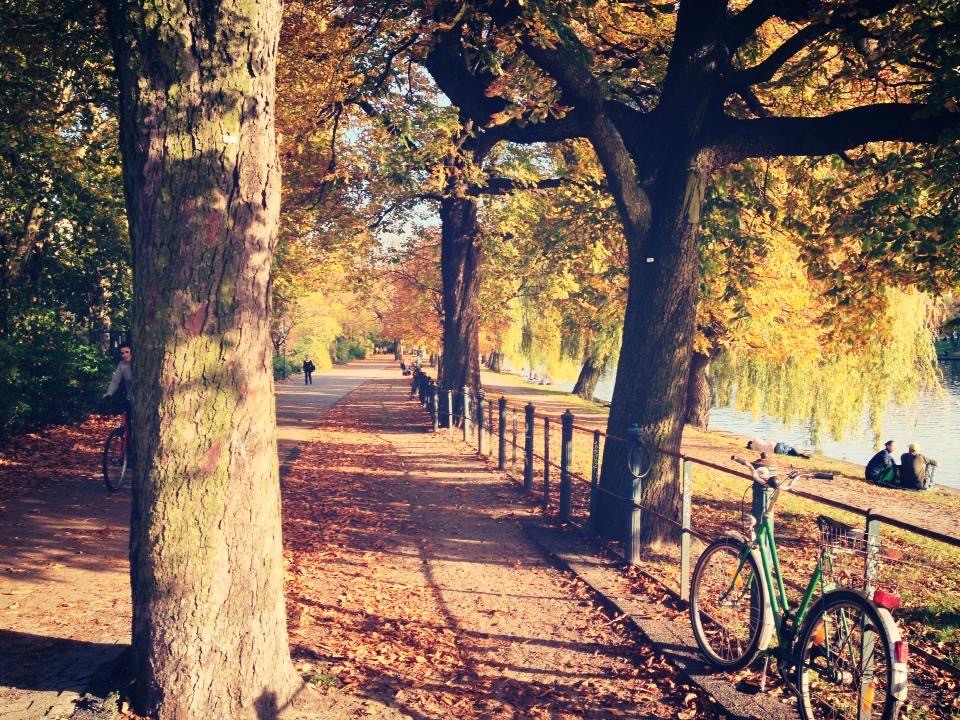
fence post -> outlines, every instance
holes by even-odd
[[[502,471],[506,469],[506,422],[507,424],[506,413],[507,401],[505,397],[501,396],[498,401],[498,469]]]
[[[488,409],[488,420],[487,424],[488,438],[488,445],[487,454],[492,456],[493,446],[492,440],[494,432],[493,415],[493,401],[487,401]]]
[[[600,443],[601,433],[598,429],[593,432],[591,476],[589,516],[589,526],[591,534],[597,535],[597,520],[596,516],[599,490],[600,450]]]
[[[512,412],[512,452],[511,469],[513,473],[516,469],[517,453],[518,414],[515,407]]]
[[[639,461],[634,468],[634,461],[641,447],[642,437],[638,424],[632,424],[626,433],[628,440],[627,455],[628,459],[627,486],[629,490],[629,505],[627,509],[626,536],[624,540],[624,560],[631,565],[637,565],[640,560],[640,545],[639,540],[642,523],[642,506],[643,493],[642,480],[637,473],[642,472]]]
[[[524,457],[524,489],[528,492],[533,492],[533,478],[534,470],[533,465],[534,443],[534,418],[535,408],[532,401],[525,406],[525,434]]]
[[[543,482],[543,494],[542,507],[545,514],[548,510],[550,489],[550,421],[549,417],[544,417],[544,449]]]
[[[879,568],[878,558],[880,553],[880,536],[881,522],[873,517],[872,511],[868,511],[866,518],[866,550],[864,574],[864,592],[871,598],[874,591]]]
[[[680,571],[680,596],[682,601],[690,601],[690,549],[691,541],[689,532],[691,528],[692,480],[692,462],[684,458],[683,465],[683,481],[680,548],[681,552]]]
[[[464,442],[470,443],[470,422],[471,412],[470,405],[469,388],[465,385],[462,390],[463,394],[463,405],[462,420],[463,438]]]
[[[429,388],[430,406],[433,424],[433,430],[435,434],[439,429],[439,395],[437,386],[435,381],[431,380]]]
[[[478,453],[482,455],[486,453],[487,443],[487,437],[488,433],[485,432],[485,415],[486,403],[484,394],[482,391],[478,394],[477,401],[477,422],[478,444]]]
[[[880,554],[880,533],[881,523],[872,515],[872,510],[868,510],[866,517],[866,530],[865,534],[866,546],[864,578],[864,593],[872,599],[879,570],[878,558]],[[867,627],[863,631],[860,641],[860,657],[864,660],[861,664],[860,707],[858,718],[865,720],[869,717],[869,709],[863,705],[865,688],[872,686],[874,682],[875,671],[874,664],[874,649],[876,641],[876,633]]]
[[[447,428],[449,433],[453,433],[454,423],[453,392],[453,389],[447,389],[446,393],[447,395]]]
[[[559,497],[559,506],[560,520],[565,523],[570,522],[572,513],[572,491],[571,470],[573,450],[573,432],[574,416],[568,408],[561,418],[561,463]]]

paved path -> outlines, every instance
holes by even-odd
[[[303,443],[311,441],[315,435],[315,425],[320,416],[347,395],[367,381],[396,376],[396,364],[381,357],[355,362],[347,366],[339,366],[313,375],[313,384],[304,386],[302,376],[295,376],[276,385],[277,438],[279,455],[282,467],[295,459]]]
[[[105,491],[98,471],[90,476],[70,478],[40,487],[7,503],[0,516],[0,720],[29,720],[66,718],[74,712],[79,697],[94,681],[95,669],[119,655],[129,642],[130,610],[128,557],[129,489],[111,495]],[[309,441],[321,414],[366,381],[396,374],[394,364],[382,358],[314,374],[314,385],[304,386],[293,380],[277,385],[278,446],[282,465],[291,462],[302,444]]]

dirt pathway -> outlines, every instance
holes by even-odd
[[[5,503],[0,518],[0,645],[4,662],[0,662],[0,720],[31,720],[67,717],[73,712],[77,695],[90,684],[93,672],[101,664],[119,655],[129,638],[130,608],[127,545],[129,517],[129,493],[107,494],[101,480],[90,477],[100,460],[93,430],[105,431],[106,422],[93,420],[88,438],[80,432],[64,458],[60,476],[55,480],[45,474],[47,468],[31,468],[28,462],[17,476],[34,481],[29,491]]]
[[[429,432],[421,406],[405,400],[407,385],[399,380],[367,384],[323,419],[320,442],[305,449],[285,482],[285,507],[290,576],[291,640],[300,669],[326,688],[322,717],[351,718],[350,711],[375,717],[448,718],[525,718],[712,717],[710,703],[686,686],[664,660],[601,613],[580,581],[551,567],[523,534],[518,521],[539,511],[465,445]]]

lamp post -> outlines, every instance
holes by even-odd
[[[286,346],[286,337],[285,318],[281,317],[281,343],[282,365],[281,375],[282,373],[282,379],[286,379],[287,375]]]

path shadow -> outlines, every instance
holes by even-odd
[[[129,645],[84,642],[70,639],[51,637],[0,629],[0,646],[3,650],[3,661],[0,665],[0,686],[35,691],[72,691],[80,693],[91,690],[92,680],[101,675],[110,677],[114,663],[129,649]]]
[[[409,398],[406,383],[376,381],[351,400],[348,416],[332,418],[321,448],[312,448],[301,457],[297,472],[285,488],[285,539],[288,549],[314,554],[355,593],[378,566],[416,559],[424,595],[411,594],[411,598],[429,598],[437,613],[433,622],[414,612],[378,613],[373,605],[352,609],[350,599],[320,600],[325,591],[314,594],[316,579],[288,588],[288,601],[304,609],[305,623],[333,623],[360,636],[375,637],[387,627],[417,647],[425,632],[438,639],[456,635],[459,661],[448,667],[440,660],[432,676],[418,680],[401,665],[354,658],[363,677],[354,679],[353,691],[417,719],[434,717],[417,703],[421,693],[449,698],[455,706],[471,707],[485,717],[524,716],[538,698],[549,698],[551,717],[654,717],[637,708],[629,692],[620,697],[603,697],[603,708],[580,684],[605,681],[618,661],[632,662],[636,653],[633,639],[597,641],[587,637],[541,636],[535,627],[499,624],[503,607],[518,607],[541,600],[579,607],[581,602],[562,590],[538,594],[523,584],[522,566],[540,552],[502,542],[517,540],[511,533],[499,534],[494,529],[529,514],[530,502],[495,473],[489,463],[452,442],[448,452],[431,440],[422,447],[413,435],[431,435],[424,408]],[[293,647],[294,657],[327,666],[347,659],[323,640],[314,645],[308,630]],[[481,579],[496,569],[510,568],[518,583],[495,592]],[[336,436],[341,423],[379,436],[381,443]],[[477,605],[498,618],[496,623],[477,626],[480,616],[464,617],[465,608]],[[566,667],[550,662],[557,651],[582,659]],[[485,595],[503,597],[502,606],[484,604]],[[454,562],[463,570],[436,571]],[[494,655],[490,647],[515,650]],[[375,469],[363,460],[376,457]]]
[[[115,571],[118,563],[126,563],[129,532],[130,490],[126,485],[118,493],[108,493],[101,482],[66,480],[60,483],[38,488],[33,493],[10,501],[0,517],[0,570],[12,581],[38,583],[51,578],[51,569],[62,566],[98,573]]]

